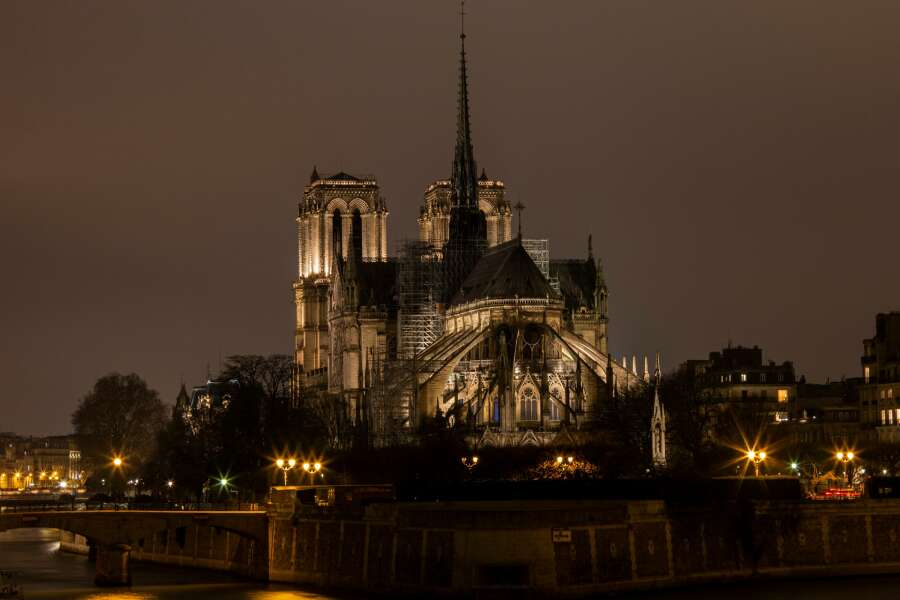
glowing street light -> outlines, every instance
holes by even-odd
[[[471,455],[473,456],[462,457],[461,460],[462,463],[467,469],[470,472],[476,467],[479,461],[479,457],[476,455]]]
[[[322,468],[322,464],[319,462],[312,462],[314,463],[307,462],[302,463],[302,469],[314,479],[316,473],[320,472]]]
[[[113,466],[118,467],[116,468],[121,467],[123,463],[123,459],[119,456],[115,456],[112,462]]]
[[[747,451],[746,456],[749,461],[753,462],[755,469],[755,477],[759,478],[759,467],[760,463],[764,462],[767,457],[767,453],[764,451],[758,451],[751,449]]]
[[[174,480],[170,479],[166,481],[166,486],[170,489],[174,487]]]
[[[846,452],[838,451],[835,456],[843,465],[843,473],[845,481],[849,480],[848,479],[848,463],[852,462],[854,458],[854,452],[850,451]]]
[[[284,485],[287,486],[288,482],[288,471],[292,469],[296,466],[296,460],[293,458],[291,458],[286,461],[282,458],[278,458],[275,462],[276,466],[283,471]]]

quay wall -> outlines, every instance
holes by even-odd
[[[249,575],[253,549],[246,537],[210,526],[198,524],[192,526],[160,531],[148,538],[142,539],[130,547],[129,560],[232,572],[243,575]],[[60,531],[60,551],[93,556],[90,543],[84,536],[65,531]]]
[[[317,586],[411,594],[482,595],[519,590],[539,596],[568,597],[589,596],[600,593],[764,577],[900,573],[900,501],[886,500],[826,504],[795,501],[738,503],[701,509],[669,507],[662,501],[513,501],[374,504],[350,514],[299,505],[285,493],[270,505],[270,580]]]
[[[601,593],[753,578],[900,573],[900,500],[864,500],[852,502],[758,501],[725,502],[705,507],[671,505],[659,500],[537,500],[417,502],[378,502],[363,506],[325,506],[303,502],[296,491],[286,489],[273,491],[264,540],[257,541],[201,522],[160,532],[129,545],[131,560],[219,570],[282,582],[327,588],[415,595],[483,595],[515,593],[551,597],[585,597]],[[90,544],[83,536],[60,532],[60,550],[90,554]],[[263,561],[264,571],[250,570],[255,561]]]

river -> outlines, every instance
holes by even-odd
[[[170,600],[186,598],[204,600],[353,600],[354,596],[323,595],[286,586],[266,585],[247,581],[225,573],[132,562],[133,587],[126,590],[107,590],[93,586],[94,566],[83,556],[58,552],[57,531],[37,529],[0,533],[0,570],[13,570],[21,573],[18,579],[27,599],[53,598],[63,600]],[[900,576],[841,578],[810,580],[769,580],[623,595],[630,600],[734,600],[847,600],[892,600],[900,598]]]
[[[20,572],[16,579],[27,599],[92,600],[170,600],[187,598],[200,600],[333,600],[338,596],[324,595],[285,586],[267,585],[247,581],[225,573],[135,562],[131,563],[133,586],[125,591],[98,588],[93,585],[94,567],[84,556],[58,552],[58,534],[56,530],[32,529],[0,532],[0,570]]]

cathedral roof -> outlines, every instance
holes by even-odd
[[[552,288],[518,239],[490,248],[468,275],[451,303],[455,305],[488,298],[558,298],[558,294]]]
[[[594,309],[597,274],[594,261],[590,259],[580,260],[550,260],[550,275],[559,281],[559,288],[568,310],[575,310],[582,307],[590,310]]]
[[[359,181],[359,178],[342,171],[336,173],[326,179],[333,180]]]

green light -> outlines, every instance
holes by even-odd
[[[797,470],[798,469],[798,465],[796,462],[792,462],[789,467],[793,470]]]

